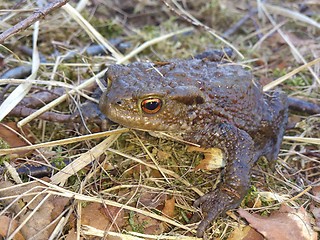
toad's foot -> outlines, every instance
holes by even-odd
[[[195,201],[194,206],[195,208],[201,207],[202,212],[206,215],[200,223],[197,229],[197,237],[202,237],[206,229],[212,221],[216,219],[220,215],[231,209],[237,208],[240,204],[242,199],[237,193],[233,193],[227,189],[222,190],[221,188],[213,191],[209,193],[204,195]],[[195,213],[190,222],[194,222],[199,218]]]

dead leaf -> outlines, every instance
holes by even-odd
[[[312,213],[315,218],[315,223],[318,228],[320,228],[320,208],[318,207],[314,207],[316,206],[312,205],[311,204],[310,209]]]
[[[64,239],[67,240],[77,240],[77,234],[74,228],[72,228],[72,230],[71,228],[65,236]],[[80,237],[81,240],[84,238]]]
[[[161,161],[168,160],[172,155],[170,151],[166,151],[158,150],[157,155],[158,159]]]
[[[22,131],[17,127],[15,122],[8,122],[6,123],[1,123],[0,126],[0,139],[1,139],[9,145],[9,147],[13,148],[18,147],[25,146],[29,145],[27,141],[20,137],[19,134],[23,136],[29,141],[33,144],[35,140],[33,136],[31,135],[27,125],[22,128]],[[18,151],[14,154],[18,154],[18,156],[24,156],[30,152],[30,150],[26,151]]]
[[[291,32],[285,31],[284,32],[286,36],[298,49],[301,55],[306,56],[304,55],[308,55],[311,53],[315,56],[319,56],[320,48],[319,41],[311,39],[303,39]],[[264,43],[270,49],[275,49],[275,50],[279,49],[279,46],[287,44],[286,40],[284,40],[282,36],[277,32],[267,38]],[[281,62],[283,63],[278,66],[281,70],[281,67],[287,67],[288,65],[288,61],[283,61]],[[302,59],[296,59],[300,64],[301,60]]]
[[[127,170],[123,173],[124,176],[129,177],[133,177],[135,179],[139,179],[141,172],[143,172],[147,171],[146,166],[141,164],[137,164],[137,165]]]
[[[5,238],[11,234],[17,228],[19,224],[17,221],[6,216],[0,216],[0,236],[3,238]],[[19,231],[18,233],[14,235],[13,240],[23,240],[25,239]]]
[[[122,228],[127,222],[124,215],[125,215],[124,211],[119,208],[107,205],[105,208],[102,204],[93,202],[85,206],[82,210],[81,219],[81,223],[84,225],[88,225],[101,230],[114,231],[115,231]]]
[[[38,193],[44,190],[46,187],[38,182],[33,182],[29,184],[25,185],[18,185],[14,187],[13,183],[7,182],[0,182],[0,187],[3,191],[0,191],[0,197],[2,198],[11,196],[20,196],[20,199],[12,204],[9,209],[13,214],[18,214],[20,215],[16,218],[21,225],[24,220],[29,219],[21,229],[22,235],[27,239],[33,238],[31,239],[35,240],[48,239],[51,234],[57,223],[51,224],[56,218],[63,210],[69,199],[63,197],[50,195],[49,197],[46,193],[37,196],[35,195],[31,195],[31,193]],[[6,206],[10,204],[17,199],[15,198],[2,200],[3,204]],[[28,193],[28,196],[24,195],[24,194]],[[44,198],[46,200],[43,202]]]
[[[187,150],[188,152],[192,152],[194,151],[199,152],[203,152],[204,154],[204,158],[195,168],[196,172],[198,170],[213,170],[219,168],[221,168],[225,166],[225,162],[223,158],[223,154],[221,150],[221,149],[216,148],[212,148],[206,149],[193,146],[189,146]]]
[[[152,177],[156,179],[157,178],[162,178],[163,177],[160,171],[155,169],[152,169],[150,172],[150,177]]]
[[[124,209],[121,209],[121,208],[109,205],[105,205],[107,206],[101,206],[101,209],[107,217],[111,223],[117,227],[117,229],[120,229],[127,224],[127,220],[125,214],[126,216]]]
[[[246,206],[251,208],[253,207],[258,208],[262,206],[262,202],[260,197],[256,195],[248,195],[246,198]]]
[[[165,205],[163,209],[162,210],[162,214],[165,216],[173,218],[174,216],[175,200],[175,199],[173,196],[172,198],[165,201]],[[169,225],[165,223],[163,223],[164,230],[167,230],[169,227]]]
[[[163,222],[161,222],[148,216],[146,216],[142,214],[137,213],[133,213],[133,217],[131,217],[130,226],[130,230],[133,231],[141,232],[145,234],[148,234],[159,235],[163,233],[164,233],[165,229],[163,225]]]
[[[255,214],[251,214],[243,209],[238,210],[239,214],[249,222],[250,226],[254,227],[257,231],[264,235],[268,240],[279,240],[277,239],[286,240],[317,240],[317,233],[313,231],[309,221],[307,213],[303,207],[297,210],[284,205],[282,205],[278,211],[274,211],[269,217],[263,217],[259,215]]]
[[[138,203],[138,206],[142,205],[143,207],[154,208],[159,210],[163,209],[163,207],[165,203],[166,198],[166,194],[156,192],[152,192],[147,190],[141,190],[141,191]]]
[[[106,215],[101,211],[101,205],[102,204],[93,202],[94,203],[90,203],[83,208],[81,212],[81,224],[91,226],[101,230],[106,230],[110,222]]]
[[[65,207],[69,202],[69,199],[64,197],[56,196],[54,196],[52,200],[52,201],[54,208],[52,212],[51,213],[51,219],[55,219],[61,214]]]
[[[318,228],[320,228],[320,209],[319,204],[318,204],[314,201],[313,201],[310,206],[310,209],[312,213],[315,218],[315,223]],[[313,186],[312,188],[312,192],[315,197],[320,198],[320,185],[318,186]]]
[[[312,192],[315,197],[320,198],[320,185],[316,186],[313,186],[312,188]]]
[[[309,39],[308,40],[304,39],[301,38],[292,32],[286,31],[285,32],[285,33],[289,38],[294,45],[297,46],[309,45],[309,46],[313,44],[317,44],[318,43],[313,40]],[[283,41],[284,44],[287,42]]]
[[[162,214],[164,214],[166,216],[173,218],[174,216],[175,200],[175,199],[173,196],[172,198],[165,201],[165,205],[163,209],[162,210]]]
[[[264,239],[263,235],[262,235],[254,229],[249,226],[241,227],[240,225],[237,229],[236,227],[235,229],[229,237],[228,240],[264,240]]]
[[[259,83],[263,86],[264,86],[270,83],[274,80],[273,78],[269,77],[262,76],[259,80]]]

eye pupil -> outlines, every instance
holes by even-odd
[[[141,102],[141,108],[143,112],[151,114],[153,113],[157,113],[161,108],[162,107],[162,103],[161,99],[155,98],[149,98],[151,99],[146,99]]]
[[[148,102],[145,104],[145,108],[147,108],[147,109],[152,111],[156,109],[158,107],[159,103],[155,101],[151,101],[153,102]]]

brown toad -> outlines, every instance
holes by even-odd
[[[195,202],[195,206],[200,206],[205,216],[198,227],[197,236],[202,236],[207,226],[219,215],[230,209],[238,207],[247,192],[250,185],[250,175],[253,165],[260,156],[264,156],[269,160],[273,160],[277,157],[287,121],[287,97],[282,91],[273,91],[263,92],[261,86],[253,80],[252,74],[240,65],[233,63],[214,62],[206,59],[171,60],[161,63],[136,62],[125,66],[119,65],[111,65],[105,75],[108,80],[108,90],[103,94],[100,100],[100,109],[109,119],[124,126],[131,128],[152,131],[164,131],[205,148],[219,148],[223,151],[223,155],[226,163],[224,177],[216,189],[202,196]]]

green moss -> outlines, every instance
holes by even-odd
[[[255,186],[251,186],[247,194],[242,202],[242,207],[244,206],[248,206],[252,205],[253,202],[255,202],[255,200],[258,196],[257,190]]]
[[[144,233],[144,229],[147,224],[147,222],[138,223],[136,222],[134,216],[135,218],[135,213],[132,211],[131,210],[129,214],[129,218],[128,220],[130,225],[132,229],[132,231],[140,233]]]
[[[117,24],[113,21],[107,20],[108,21],[96,19],[92,19],[90,22],[94,27],[95,25],[96,30],[106,38],[108,39],[117,37],[123,33],[123,27]]]
[[[273,70],[273,77],[275,78],[279,78],[285,75],[286,73],[287,75],[287,70],[285,69],[281,69],[277,68]]]
[[[309,86],[312,84],[312,80],[311,78],[307,78],[305,74],[303,75],[299,75],[297,74],[287,80],[286,79],[286,84],[291,86],[298,87],[302,87]],[[273,77],[276,78],[274,79],[279,78],[287,74],[287,73],[291,71],[287,69],[283,69],[276,68],[273,72]]]
[[[52,163],[56,168],[61,169],[65,167],[66,165],[65,160],[64,162],[65,158],[66,157],[62,156],[62,154],[63,150],[61,146],[58,146],[55,150],[56,154],[54,158],[52,159]]]
[[[296,76],[292,78],[287,81],[287,84],[293,86],[310,86],[312,84],[312,80],[310,79],[306,79],[302,77],[298,76]]]
[[[7,149],[11,147],[1,138],[0,139],[0,149]],[[5,161],[9,162],[10,160],[10,158],[6,155],[2,155],[4,156],[0,156],[0,165],[2,165],[4,161]]]

